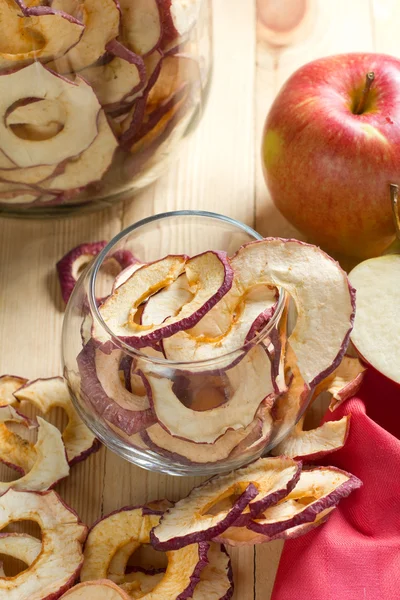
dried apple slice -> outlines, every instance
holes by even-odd
[[[38,439],[35,445],[36,456],[36,460],[29,472],[17,480],[8,482],[0,482],[0,494],[3,494],[10,489],[21,490],[40,491],[47,490],[54,486],[55,484],[69,475],[69,467],[60,433],[57,428],[46,421],[38,417],[39,430],[38,431]]]
[[[162,17],[163,33],[163,44],[187,34],[197,22],[201,5],[201,0],[160,0],[159,4]]]
[[[122,30],[121,37],[125,45],[139,55],[147,55],[156,49],[160,41],[162,33],[161,24],[161,18],[157,0],[120,0],[120,5],[122,17]]]
[[[104,579],[105,580],[92,581],[80,583],[69,590],[59,599],[61,600],[132,600],[132,596],[129,595],[117,585],[111,581]]]
[[[79,74],[83,77],[91,84],[103,108],[111,109],[118,106],[125,101],[127,97],[138,92],[144,88],[146,74],[144,62],[141,57],[126,48],[116,40],[113,40],[107,44],[106,49],[112,56],[108,62],[95,64],[82,70]]]
[[[98,117],[98,135],[90,146],[77,158],[72,161],[68,161],[61,173],[51,178],[40,183],[40,189],[54,193],[83,188],[100,180],[108,170],[112,162],[118,143],[105,114],[103,110],[101,110]]]
[[[243,347],[254,338],[255,334],[264,328],[273,316],[277,305],[276,290],[266,286],[256,286],[249,289],[247,293],[239,298],[235,306],[231,305],[228,309],[231,319],[228,328],[223,334],[210,338],[206,333],[202,334],[202,322],[198,322],[194,335],[190,330],[178,332],[173,336],[163,341],[164,350],[168,359],[178,361],[192,361],[212,359],[220,357]],[[218,303],[212,310],[217,323],[219,319],[218,312],[220,308]],[[206,317],[209,322],[211,318],[211,310]],[[227,364],[231,363],[232,359],[227,358]],[[218,366],[222,368],[220,361]]]
[[[0,554],[12,557],[16,559],[20,560],[30,567],[40,554],[42,547],[42,542],[38,539],[27,534],[9,533],[0,533]]]
[[[185,304],[192,300],[194,294],[190,291],[190,287],[186,275],[183,274],[168,286],[162,289],[156,294],[152,296],[146,301],[141,317],[141,325],[161,324],[169,317],[176,316]]]
[[[115,279],[112,290],[112,293],[124,283],[128,280],[133,273],[143,266],[143,264],[139,262],[136,262],[136,263],[129,265],[118,274]]]
[[[234,590],[233,573],[230,558],[223,546],[211,542],[207,557],[209,562],[200,574],[200,580],[193,593],[192,600],[211,600],[213,597],[216,600],[231,600]]]
[[[2,375],[0,378],[0,405],[10,405],[12,406],[17,404],[17,401],[14,395],[14,393],[16,390],[27,382],[27,379],[18,376],[8,375]]]
[[[230,398],[220,406],[206,410],[194,410],[184,405],[174,392],[174,382],[164,376],[160,377],[150,371],[145,373],[150,402],[159,423],[171,434],[193,442],[204,443],[213,443],[226,432],[231,429],[235,430],[245,428],[252,423],[261,404],[266,397],[273,393],[270,364],[268,357],[261,347],[257,346],[249,351],[237,365],[225,372]]]
[[[20,401],[26,401],[32,404],[45,415],[49,413],[53,408],[58,407],[64,410],[68,418],[68,423],[62,434],[62,439],[64,443],[68,461],[70,466],[85,459],[92,453],[98,450],[100,446],[98,441],[93,434],[82,421],[78,415],[72,403],[70,395],[66,384],[63,378],[59,377],[55,377],[47,379],[39,379],[29,382],[20,388],[15,393],[16,398]]]
[[[319,513],[337,505],[339,501],[361,486],[362,482],[356,477],[335,467],[318,467],[303,471],[297,484],[291,492],[285,497],[284,501],[262,511],[262,515],[258,518],[248,522],[247,527],[254,532],[270,536],[275,536],[285,530],[307,523],[313,522]]]
[[[166,573],[145,573],[140,571],[136,571],[126,575],[124,583],[120,584],[120,587],[128,593],[133,600],[145,597],[148,594],[152,592],[156,586],[160,584]]]
[[[107,245],[107,241],[98,241],[100,242],[85,243],[79,245],[71,250],[58,261],[56,266],[60,283],[62,296],[65,303],[67,304],[77,281],[81,273],[99,252]]]
[[[29,472],[34,465],[37,459],[37,453],[33,444],[8,428],[6,423],[16,423],[28,428],[32,428],[32,423],[28,418],[17,411],[10,405],[0,406],[0,461],[17,471],[22,475]]]
[[[317,247],[294,240],[286,240],[278,238],[268,238],[242,246],[231,260],[231,264],[237,277],[245,290],[252,285],[265,283],[282,288],[289,293],[296,306],[298,319],[288,340],[296,356],[300,371],[306,383],[313,387],[332,372],[340,363],[345,353],[353,325],[355,310],[355,293],[348,280],[346,274],[335,261]]]
[[[272,449],[272,454],[276,456],[283,455],[290,457],[310,460],[314,460],[340,449],[345,445],[348,436],[350,425],[350,415],[346,415],[341,419],[337,421],[329,421],[317,428],[310,430],[303,431],[304,417],[301,418],[291,433]]]
[[[53,10],[48,7],[26,7],[21,1],[3,0],[0,5],[0,21],[2,25],[2,34],[0,42],[0,70],[8,70],[22,67],[37,60],[45,62],[63,55],[71,48],[77,44],[83,35],[84,27],[78,20],[62,12]]]
[[[331,403],[329,407],[332,412],[334,410],[346,400],[357,393],[363,381],[366,371],[366,367],[357,358],[345,356],[337,369],[328,377],[325,385],[326,391],[332,395]]]
[[[57,598],[65,591],[72,586],[79,574],[83,559],[82,544],[86,536],[87,529],[79,520],[76,514],[70,509],[66,505],[54,491],[37,493],[10,490],[0,498],[0,531],[13,521],[31,520],[36,522],[42,528],[42,550],[30,567],[14,577],[0,578],[0,596],[5,597],[9,600]]]
[[[136,549],[150,541],[150,532],[160,519],[159,511],[153,511],[146,507],[129,507],[108,515],[98,522],[90,530],[85,548],[85,559],[81,574],[81,580],[86,581],[107,577],[109,573],[111,562],[117,551],[130,543],[129,550]],[[161,580],[149,594],[145,596],[146,600],[170,600],[190,598],[196,585],[199,581],[201,572],[207,563],[208,544],[193,544],[181,550],[167,554],[168,564],[166,571]]]
[[[78,155],[90,146],[98,134],[98,117],[100,109],[100,105],[91,87],[82,79],[78,77],[72,82],[43,67],[40,63],[35,63],[29,66],[7,75],[0,75],[0,113],[2,117],[0,121],[0,146],[5,155],[15,162],[17,167],[30,167],[40,165],[50,165],[59,164],[64,160]],[[27,96],[40,99],[59,102],[64,106],[67,117],[63,128],[56,136],[46,140],[27,140],[16,136],[6,122],[6,113],[14,104],[21,101]]]
[[[120,23],[120,12],[118,4],[115,0],[81,0],[74,8],[80,12],[80,16],[85,26],[83,34],[79,42],[60,58],[50,65],[50,66],[60,73],[70,73],[79,71],[95,63],[105,52],[107,43],[117,37],[119,33]],[[71,9],[71,3],[67,0],[53,0],[51,8],[67,12]]]
[[[225,253],[212,251],[203,253],[189,259],[183,256],[169,256],[156,262],[146,265],[137,271],[121,286],[106,301],[100,308],[100,312],[105,322],[112,332],[134,347],[139,348],[154,344],[162,339],[170,336],[182,329],[188,328],[196,324],[229,290],[232,284],[233,273]],[[181,311],[174,317],[169,317],[162,324],[150,326],[140,325],[135,322],[134,318],[140,304],[151,295],[176,280],[184,270],[189,283],[194,290],[194,295],[192,300],[182,307]]]
[[[107,353],[97,346],[96,341],[92,339],[83,349],[77,359],[81,377],[81,393],[91,404],[98,414],[130,436],[144,429],[153,423],[155,419],[147,397],[129,392],[121,380],[119,373],[119,366],[123,355],[122,351],[116,348],[112,349]]]
[[[357,312],[354,329],[351,338],[356,350],[365,361],[391,380],[400,383],[400,343],[400,324],[398,299],[399,291],[400,263],[400,256],[395,254],[389,254],[384,256],[368,260],[361,263],[352,270],[349,277],[357,292]]]
[[[216,477],[193,489],[187,497],[177,502],[173,508],[167,510],[160,522],[151,533],[152,545],[159,550],[173,550],[194,542],[211,540],[233,525],[248,506],[250,512],[258,514],[265,508],[286,497],[296,484],[300,475],[301,463],[281,457],[260,459],[248,466],[228,474]]]

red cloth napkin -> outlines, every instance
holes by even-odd
[[[286,542],[280,563],[271,600],[400,600],[400,387],[370,368],[357,396],[349,400],[328,416],[325,420],[336,420],[347,414],[352,413],[349,437],[344,448],[326,457],[321,463],[335,465],[356,475],[362,480],[364,485],[342,501],[326,523],[300,538]]]

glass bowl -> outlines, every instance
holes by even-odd
[[[203,112],[211,80],[212,62],[212,15],[211,0],[195,0],[188,10],[185,2],[172,3],[168,0],[149,0],[132,8],[131,0],[122,0],[119,7],[115,0],[87,3],[77,0],[54,0],[49,7],[47,2],[27,2],[23,9],[16,0],[5,13],[10,31],[0,44],[0,197],[0,214],[7,216],[51,217],[108,207],[114,202],[129,198],[159,177],[187,134],[194,129]]]
[[[80,277],[68,304],[64,320],[62,340],[64,371],[76,408],[84,421],[104,444],[124,458],[144,468],[176,475],[210,475],[236,468],[266,453],[290,431],[305,410],[310,398],[308,390],[298,405],[280,404],[281,398],[287,396],[277,391],[271,394],[271,361],[277,364],[271,352],[271,340],[287,317],[287,296],[281,291],[274,315],[266,326],[245,346],[215,359],[192,362],[172,362],[154,349],[135,350],[113,334],[100,315],[97,305],[111,292],[115,277],[113,255],[118,252],[130,253],[141,262],[151,262],[170,254],[185,254],[192,256],[208,250],[223,250],[231,257],[243,244],[262,238],[253,229],[232,219],[213,213],[190,211],[180,211],[158,215],[138,222],[116,236]],[[193,425],[206,436],[208,424],[222,418],[224,423],[224,434],[211,443],[197,443],[187,439],[187,427]],[[171,435],[166,427],[158,424],[151,407],[151,396],[157,394],[159,406],[164,405],[168,419],[178,423],[179,434]],[[141,423],[129,411],[133,395],[142,403]],[[236,410],[245,410],[248,425],[235,425]],[[174,409],[166,408],[172,396]],[[246,412],[249,399],[254,407]]]

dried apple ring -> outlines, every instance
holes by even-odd
[[[0,461],[23,475],[31,470],[37,459],[37,453],[33,444],[8,428],[6,424],[11,422],[19,424],[28,428],[32,426],[30,419],[18,412],[10,405],[0,406]]]
[[[259,517],[248,522],[247,526],[250,530],[263,535],[274,536],[286,530],[314,521],[318,513],[337,505],[340,500],[348,495],[363,484],[357,477],[335,467],[317,467],[302,472],[296,486],[285,498],[283,502],[261,511]]]
[[[0,405],[10,405],[14,406],[17,404],[17,400],[14,395],[14,393],[16,390],[27,382],[27,379],[18,376],[8,375],[2,375],[0,378]]]
[[[154,547],[159,550],[171,550],[183,547],[195,541],[206,541],[214,538],[233,525],[248,507],[251,514],[258,514],[265,508],[286,497],[296,484],[300,475],[301,463],[283,457],[260,459],[248,466],[228,474],[216,477],[193,489],[189,495],[175,504],[173,508],[167,510],[162,517],[159,525],[155,527],[151,534],[151,540]],[[235,499],[239,493],[239,498]]]
[[[137,348],[153,345],[161,339],[172,335],[178,331],[195,325],[229,290],[232,284],[233,274],[225,253],[209,251],[189,259],[183,256],[170,256],[145,266],[138,270],[106,300],[100,308],[100,312],[105,322],[114,334],[119,336],[127,343]],[[166,319],[163,324],[143,325],[136,324],[134,318],[139,306],[148,297],[176,280],[185,271],[189,285],[193,290],[193,298],[186,304],[182,308],[177,315]]]
[[[46,421],[38,417],[39,430],[38,431],[38,439],[35,445],[36,459],[30,470],[18,480],[7,482],[0,482],[0,494],[3,494],[10,489],[20,490],[39,491],[47,490],[54,486],[57,482],[63,479],[69,475],[69,465],[67,461],[64,445],[61,438],[61,435],[57,428]]]
[[[0,533],[0,554],[6,555],[22,561],[29,567],[30,567],[39,555],[42,549],[42,542],[38,539],[27,534],[9,533],[4,534]]]
[[[57,11],[48,7],[26,7],[21,0],[3,0],[0,4],[0,21],[2,25],[2,33],[0,41],[0,70],[7,70],[18,68],[37,60],[45,62],[63,55],[72,47],[78,43],[84,32],[84,25],[76,19],[65,13]]]
[[[122,32],[121,36],[124,43],[137,54],[142,55],[146,55],[156,49],[161,39],[162,32],[161,25],[161,18],[158,4],[158,0],[120,0],[120,4],[122,16]]]
[[[41,527],[42,537],[41,551],[32,564],[25,570],[16,576],[0,578],[0,596],[5,597],[9,600],[43,600],[53,597],[58,597],[65,591],[71,587],[78,576],[83,561],[82,544],[86,536],[87,529],[79,520],[76,514],[69,508],[54,491],[48,492],[18,492],[14,490],[10,490],[0,498],[0,530],[4,528],[11,522],[27,520],[36,522]]]
[[[84,554],[85,559],[81,574],[81,581],[88,581],[108,577],[112,560],[117,551],[125,545],[130,543],[129,550],[138,548],[143,544],[150,543],[150,533],[152,529],[160,520],[160,511],[152,511],[147,507],[126,508],[111,514],[96,523],[89,532]],[[165,574],[153,590],[143,597],[147,600],[175,600],[179,598],[190,598],[203,570],[207,563],[208,544],[193,544],[181,550],[167,554],[168,564]]]
[[[53,165],[78,155],[90,146],[98,134],[98,116],[101,107],[92,89],[80,76],[73,82],[49,70],[39,63],[35,63],[29,66],[12,73],[0,76],[0,113],[2,117],[0,121],[0,145],[4,154],[14,162],[17,167],[31,167],[39,165]],[[5,117],[9,109],[16,103],[23,101],[26,97],[51,100],[62,103],[66,113],[66,119],[63,129],[54,137],[44,140],[26,140],[17,136],[7,124]]]
[[[59,600],[132,600],[132,596],[128,594],[118,586],[111,581],[107,580],[100,580],[96,581],[91,581],[80,583],[66,592]]]
[[[93,434],[86,426],[78,415],[72,403],[68,389],[64,380],[60,376],[47,379],[38,379],[27,383],[18,389],[15,393],[16,398],[20,401],[26,401],[32,404],[45,415],[53,408],[58,407],[62,408],[65,412],[68,418],[68,423],[62,434],[62,438],[69,463],[71,465],[83,460],[89,455],[99,449],[100,445],[98,441]]]

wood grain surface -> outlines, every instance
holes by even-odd
[[[55,262],[70,248],[82,242],[111,238],[123,228],[144,217],[168,210],[194,208],[218,211],[246,222],[264,235],[301,236],[277,212],[270,200],[263,179],[260,161],[260,143],[264,119],[278,90],[291,73],[301,65],[320,56],[349,51],[380,51],[396,54],[400,51],[399,30],[400,4],[395,0],[259,0],[257,4],[251,0],[214,0],[215,58],[214,78],[209,100],[199,127],[161,179],[131,201],[99,213],[62,220],[44,221],[0,220],[0,373],[13,373],[30,378],[60,375],[60,337],[63,315],[63,307],[55,271]],[[127,504],[135,504],[165,496],[173,500],[185,495],[195,482],[194,478],[176,478],[147,472],[131,465],[104,448],[85,462],[74,467],[68,480],[56,488],[88,525],[101,515]],[[235,600],[269,600],[282,547],[281,543],[275,542],[258,547],[232,551],[236,587]],[[4,467],[0,472],[2,478],[10,476]]]

